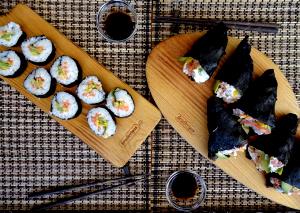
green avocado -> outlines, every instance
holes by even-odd
[[[270,159],[268,155],[266,154],[265,153],[262,157],[262,160],[260,164],[262,168],[266,173],[270,173],[270,170],[269,165]]]
[[[4,33],[2,36],[1,34],[1,39],[2,39],[8,42],[12,39],[11,38],[14,34],[15,33],[8,32]]]
[[[214,93],[216,93],[218,89],[220,84],[221,84],[221,81],[220,80],[216,80],[215,85],[214,83],[213,89]]]
[[[216,153],[216,155],[218,158],[219,159],[228,159],[228,157],[220,152]]]
[[[276,172],[277,174],[282,175],[283,169],[283,167],[282,167],[276,170]]]
[[[281,183],[281,187],[284,192],[286,193],[290,192],[293,187],[293,186],[289,184],[282,181]]]
[[[6,70],[10,68],[12,66],[8,63],[3,61],[0,61],[0,69],[2,70]]]
[[[178,60],[180,62],[184,64],[184,63],[189,62],[194,59],[191,57],[179,57]]]

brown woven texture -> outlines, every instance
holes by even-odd
[[[0,13],[5,13],[18,3],[23,3],[29,6],[74,42],[85,50],[119,77],[147,98],[151,99],[147,85],[145,73],[145,66],[148,54],[151,49],[151,41],[155,43],[174,34],[202,30],[203,27],[176,26],[167,24],[151,24],[151,11],[153,7],[153,15],[162,14],[171,14],[173,10],[180,7],[181,17],[203,17],[233,20],[264,21],[278,22],[282,27],[276,36],[272,35],[249,32],[253,46],[264,52],[280,66],[292,86],[299,102],[299,60],[300,56],[299,41],[300,24],[299,19],[299,3],[291,0],[279,1],[234,1],[216,0],[205,3],[198,1],[187,0],[183,3],[169,0],[164,2],[137,0],[137,9],[139,25],[136,36],[125,44],[112,44],[104,41],[97,33],[95,17],[99,6],[104,1],[67,0],[63,1],[55,0],[42,0],[10,1],[5,0],[0,2]],[[0,118],[1,122],[0,133],[0,210],[29,210],[33,205],[53,200],[57,197],[47,197],[41,200],[26,200],[28,193],[56,186],[70,185],[114,178],[123,176],[122,169],[114,168],[63,127],[49,117],[3,81],[0,81]],[[133,174],[141,174],[152,170],[152,178],[133,187],[124,187],[62,206],[55,209],[98,210],[171,210],[164,196],[165,181],[172,172],[179,169],[190,169],[200,173],[208,185],[208,191],[203,210],[287,210],[287,208],[276,204],[269,200],[262,197],[231,178],[206,160],[181,138],[171,126],[163,119],[130,161],[130,169]],[[246,32],[236,31],[230,31],[231,35],[239,37],[243,36]]]
[[[216,0],[206,1],[184,0],[161,0],[153,3],[153,11],[154,17],[158,15],[175,15],[186,18],[209,18],[221,20],[232,20],[266,22],[275,22],[281,25],[279,33],[275,35],[263,33],[230,30],[229,35],[240,38],[243,38],[247,33],[250,37],[250,41],[253,46],[263,52],[279,65],[291,85],[299,103],[300,99],[299,89],[300,87],[300,65],[299,61],[300,57],[300,48],[299,50],[300,36],[299,1],[283,0],[274,1],[260,0],[248,0],[236,1]],[[192,148],[173,128],[168,125],[167,121],[163,120],[153,135],[154,147],[154,160],[153,165],[154,173],[160,174],[153,184],[154,199],[153,203],[154,209],[169,206],[164,197],[164,182],[170,173],[176,170],[183,169],[190,169],[196,171],[203,177],[207,184],[208,192],[204,205],[204,209],[231,210],[287,210],[287,208],[279,205],[259,195],[233,179],[217,168],[205,159]],[[153,47],[158,42],[179,33],[193,32],[206,29],[206,26],[192,26],[173,24],[159,24],[153,23],[153,35],[152,33]]]

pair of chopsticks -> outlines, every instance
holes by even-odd
[[[39,198],[48,195],[55,195],[76,190],[89,188],[96,187],[100,185],[103,185],[112,184],[112,186],[101,188],[97,190],[91,192],[85,193],[80,194],[75,196],[63,198],[55,202],[40,205],[31,209],[34,211],[44,210],[49,209],[56,206],[67,204],[73,201],[89,197],[89,196],[94,195],[112,190],[123,186],[127,186],[127,187],[131,186],[140,181],[144,180],[149,176],[147,175],[131,175],[133,176],[129,176],[112,180],[102,181],[91,183],[79,185],[57,190],[51,191],[39,192],[35,192],[29,195],[28,198],[31,199]],[[112,183],[117,183],[115,184]]]
[[[278,31],[279,25],[271,23],[248,22],[233,21],[229,21],[223,20],[225,21],[222,21],[228,28],[235,29],[244,30],[255,31],[265,33],[271,33],[276,34]],[[161,15],[154,17],[154,22],[157,23],[170,23],[177,24],[196,25],[203,24],[210,25],[214,25],[221,21],[219,20],[209,19],[202,19],[184,18],[169,16],[159,16]]]

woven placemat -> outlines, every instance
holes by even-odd
[[[253,45],[267,54],[281,67],[290,82],[299,101],[299,63],[295,63],[300,54],[299,45],[299,3],[291,1],[273,1],[269,3],[264,0],[248,1],[235,1],[229,3],[224,0],[215,0],[208,3],[198,3],[192,0],[186,0],[184,4],[170,1],[164,1],[137,0],[139,27],[135,38],[125,44],[111,44],[106,42],[99,36],[95,27],[95,18],[99,5],[105,1],[67,0],[63,1],[55,0],[35,0],[17,1],[0,1],[0,13],[8,12],[16,3],[23,3],[29,6],[92,56],[145,97],[151,99],[147,85],[145,74],[145,65],[148,53],[151,49],[151,40],[155,43],[173,34],[199,30],[204,28],[179,26],[172,26],[167,24],[159,25],[154,24],[150,33],[151,7],[155,14],[170,14],[174,8],[179,6],[183,17],[202,17],[265,21],[278,21],[283,27],[278,35],[272,36],[265,34],[249,33]],[[114,168],[87,146],[40,110],[25,98],[4,82],[0,80],[0,139],[0,210],[28,210],[35,204],[53,200],[53,198],[47,198],[36,201],[27,201],[26,196],[30,192],[57,186],[82,183],[119,177],[123,175],[122,169]],[[263,198],[234,180],[203,158],[177,134],[164,118],[130,161],[131,172],[135,174],[147,173],[150,169],[152,159],[152,179],[138,184],[136,187],[122,188],[101,195],[93,196],[56,209],[96,210],[170,210],[164,194],[165,182],[169,174],[178,169],[191,169],[197,171],[205,180],[209,188],[203,209],[212,210],[229,209],[258,210],[284,210],[288,209]],[[241,37],[243,32],[231,31],[231,35]]]
[[[124,176],[123,170],[113,167],[71,133],[48,116],[3,81],[0,81],[0,116],[1,120],[0,139],[0,209],[8,210],[29,209],[35,204],[47,202],[48,198],[42,200],[30,201],[26,200],[27,193],[49,188],[51,186],[71,185],[115,178]],[[96,27],[96,14],[99,7],[104,1],[67,0],[63,1],[59,0],[43,1],[36,0],[20,1],[0,1],[0,13],[6,13],[18,3],[24,3],[44,18],[75,43],[81,47],[125,82],[147,98],[148,92],[144,67],[150,45],[150,16],[150,1],[138,1],[137,11],[139,23],[137,33],[133,39],[125,44],[111,44],[103,40],[98,33]],[[150,208],[149,185],[147,181],[139,183],[136,187],[124,187],[100,195],[94,196],[56,208],[59,209],[94,210],[98,209],[107,210],[118,210],[133,209],[142,210]],[[130,161],[130,166],[132,174],[144,174],[150,170],[150,143],[148,139],[139,149]]]
[[[267,22],[277,22],[281,27],[278,34],[274,35],[263,33],[230,30],[229,35],[240,38],[242,38],[248,33],[252,45],[263,52],[271,58],[275,63],[279,65],[291,85],[299,103],[300,99],[299,89],[300,87],[300,62],[299,64],[300,52],[299,46],[300,40],[300,34],[299,1],[286,0],[270,1],[263,0],[239,1],[214,0],[208,1],[181,0],[160,0],[153,4],[153,8],[154,17],[160,15],[178,15],[185,18],[209,18],[221,20],[233,20]],[[287,210],[288,208],[279,205],[259,195],[233,179],[213,165],[199,154],[168,124],[164,119],[152,135],[154,143],[153,150],[153,172],[157,174],[150,188],[154,194],[152,203],[154,211],[162,207],[167,208],[169,205],[165,198],[165,182],[170,174],[174,171],[184,169],[190,169],[196,171],[203,177],[207,184],[208,190],[207,197],[203,206],[203,210]],[[207,29],[205,25],[201,26],[192,26],[173,24],[162,24],[152,23],[153,32],[152,37],[154,47],[159,42],[175,34],[199,31]]]

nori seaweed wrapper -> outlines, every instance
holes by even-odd
[[[220,22],[213,28],[207,31],[207,33],[197,40],[190,51],[184,56],[187,57],[191,57],[199,61],[200,64],[209,76],[211,76],[217,67],[219,62],[221,58],[225,53],[225,51],[228,41],[227,34],[227,30],[228,30],[224,23]]]
[[[222,100],[215,97],[213,97],[207,100],[207,116],[209,136],[208,147],[208,157],[214,160],[216,159],[216,155],[219,151],[230,150],[234,148],[238,148],[244,146],[247,142],[247,135],[239,123],[236,118],[232,113],[231,110],[225,109],[224,105]]]
[[[248,42],[248,36],[246,36],[240,43],[235,51],[229,59],[227,60],[218,73],[215,78],[217,80],[223,81],[233,86],[237,89],[243,94],[247,89],[252,79],[253,66],[253,62],[251,56],[250,57],[251,48],[250,44]]]
[[[276,124],[276,126],[270,135],[263,135],[259,137],[254,141],[249,144],[249,146],[252,146],[262,151],[270,156],[275,157],[279,160],[285,165],[288,163],[294,144],[295,139],[294,136],[296,132],[298,124],[298,118],[294,113],[289,113],[281,118]]]
[[[267,177],[267,186],[272,186],[270,179],[272,177],[277,178],[284,182],[296,187],[300,189],[300,147],[300,143],[298,140],[295,144],[291,157],[287,165],[283,168],[283,172],[282,175],[278,175],[277,173],[270,173]]]
[[[252,82],[249,87],[244,94],[237,104],[237,108],[243,111],[247,114],[260,121],[268,125],[273,128],[275,125],[276,120],[275,117],[275,105],[277,98],[277,86],[278,86],[273,68],[265,71],[262,75]]]

